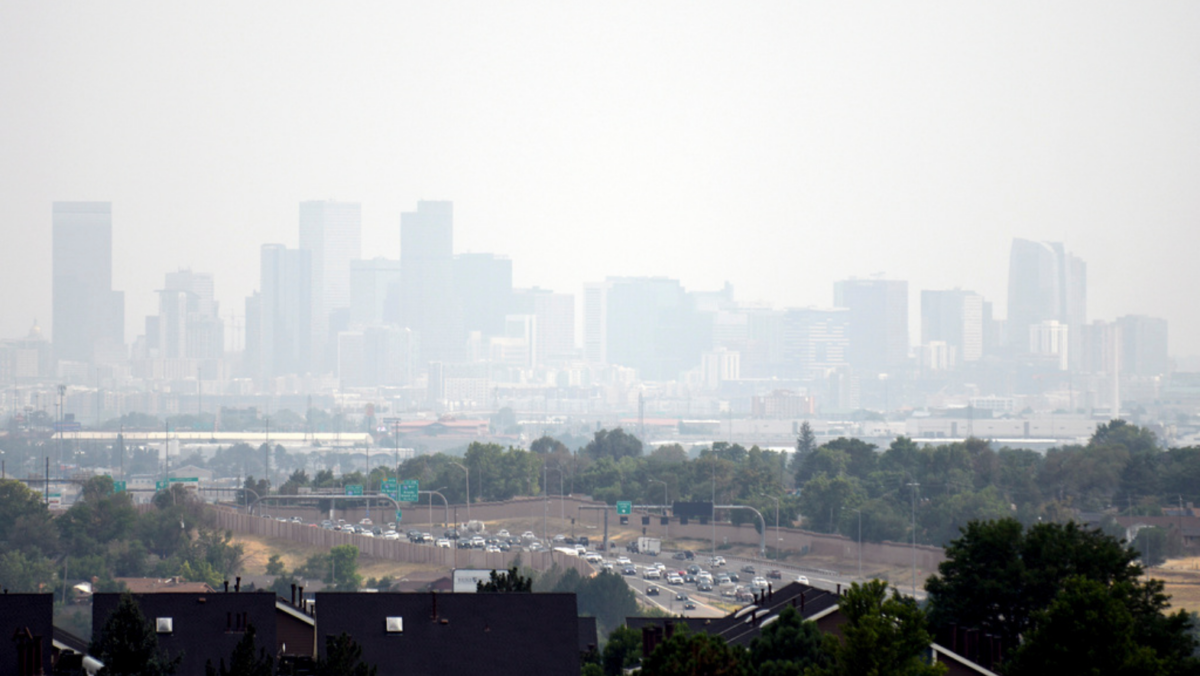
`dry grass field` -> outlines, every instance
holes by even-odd
[[[1200,612],[1200,556],[1168,560],[1164,565],[1147,570],[1147,576],[1164,581],[1166,593],[1171,596],[1171,605],[1173,609],[1182,609],[1191,612]]]
[[[321,552],[322,548],[279,538],[267,538],[239,533],[234,533],[233,542],[243,545],[245,552],[243,571],[248,574],[255,575],[266,574],[266,566],[271,555],[278,554],[286,568],[290,571],[304,563],[308,557]],[[438,572],[438,567],[424,564],[409,564],[364,556],[359,558],[359,573],[365,578],[389,576],[397,579],[415,574],[423,578],[430,577],[430,573]]]

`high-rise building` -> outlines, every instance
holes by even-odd
[[[783,312],[781,324],[782,335],[780,376],[805,379],[822,378],[829,372],[847,368],[848,362],[851,312],[845,309],[790,308]]]
[[[351,261],[350,270],[350,313],[349,322],[351,326],[374,326],[399,323],[399,301],[401,278],[400,261],[380,257],[375,259]]]
[[[607,364],[607,307],[606,303],[608,284],[604,282],[585,284],[583,292],[583,345],[585,361],[595,364]]]
[[[606,350],[608,363],[637,369],[642,378],[648,380],[675,380],[683,373],[699,365],[701,353],[712,346],[712,321],[695,310],[693,300],[677,280],[658,277],[643,278],[609,278],[605,295],[606,315]]]
[[[1031,327],[1049,320],[1056,320],[1069,328],[1069,349],[1071,367],[1078,366],[1083,353],[1082,342],[1086,322],[1086,265],[1082,260],[1066,251],[1062,243],[1038,242],[1014,238],[1010,258],[1008,312],[1006,329],[1009,345],[1020,350],[1029,344]]]
[[[972,291],[952,290],[922,290],[921,295],[921,344],[926,345],[936,342],[944,342],[948,350],[945,361],[950,369],[958,364],[978,361],[983,356],[984,340],[984,301],[982,296]]]
[[[330,314],[350,307],[350,262],[361,258],[361,205],[357,203],[326,201],[306,201],[299,204],[299,249],[308,251],[311,262],[312,306],[311,327],[312,333],[311,342],[314,353],[323,363],[313,365],[332,371],[336,350],[334,346],[327,347],[330,341]]]
[[[903,366],[908,359],[909,339],[908,326],[907,281],[852,279],[836,282],[834,290],[834,306],[849,309],[848,335],[849,341],[847,356],[851,368],[860,373],[869,374],[885,373]]]
[[[1120,361],[1122,372],[1126,375],[1149,377],[1164,375],[1170,371],[1170,362],[1168,354],[1168,323],[1166,319],[1137,315],[1130,315],[1117,318],[1116,323],[1121,334],[1120,343],[1122,353]]]
[[[519,314],[527,314],[536,317],[536,335],[538,363],[562,362],[574,359],[578,355],[575,346],[575,300],[573,295],[555,293],[548,290],[535,288],[515,290],[512,295],[512,311]]]
[[[416,212],[406,212],[401,214],[401,265],[400,324],[417,332],[422,350],[422,361],[457,362],[465,355],[465,335],[462,329],[461,311],[457,304],[454,292],[453,225],[453,207],[450,201],[419,201]]]
[[[514,311],[511,306],[513,289],[512,282],[512,263],[510,259],[486,253],[457,254],[454,258],[454,291],[461,308],[460,313],[464,332],[478,331],[484,337],[501,336],[505,330],[505,316]]]
[[[54,202],[52,209],[53,249],[53,342],[55,357],[60,360],[83,362],[112,361],[124,358],[124,293],[112,290],[112,215],[110,202]]]
[[[159,357],[167,358],[215,359],[224,356],[224,324],[219,315],[219,304],[215,301],[213,278],[211,274],[183,270],[172,273],[167,273],[164,288],[159,291],[160,302],[157,329],[157,342],[151,343],[151,336],[147,334],[147,346],[157,350]]]
[[[1055,320],[1046,320],[1031,326],[1029,330],[1029,353],[1038,356],[1055,358],[1058,370],[1067,370],[1070,363],[1070,327]]]
[[[288,374],[302,374],[311,372],[312,348],[311,312],[312,306],[311,260],[309,251],[301,249],[288,249],[282,244],[264,244],[261,251],[261,286],[257,306],[258,357],[260,361],[257,372],[260,377],[267,378]],[[249,316],[247,322],[247,346],[250,341]],[[247,314],[251,309],[248,302]]]

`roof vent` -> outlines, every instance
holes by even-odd
[[[386,618],[386,632],[390,634],[395,633],[403,633],[403,617],[390,616]]]
[[[169,617],[158,617],[156,620],[156,632],[159,634],[173,634],[173,618]]]

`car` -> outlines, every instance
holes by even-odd
[[[383,528],[379,526],[374,527],[369,529],[374,535],[379,536],[383,534],[384,532]]]
[[[688,558],[684,552],[676,552],[672,558],[676,560],[685,560]]]
[[[666,565],[661,562],[655,562],[654,561],[653,566],[654,567],[661,571],[665,571],[666,569]]]
[[[460,539],[456,541],[456,545],[458,549],[470,549],[471,545],[470,541],[465,539]]]
[[[712,565],[719,566],[723,566],[727,565],[724,557],[719,555],[714,557],[714,564]]]
[[[766,577],[769,579],[773,579],[782,580],[782,572],[777,569],[772,569],[767,573]]]
[[[601,555],[595,552],[588,552],[584,554],[585,560],[592,564],[600,563],[604,560]]]
[[[484,539],[480,536],[474,536],[469,540],[471,548],[476,548],[480,549],[484,548],[486,544]]]
[[[732,581],[729,575],[723,573],[717,576],[715,581],[717,585],[722,585],[731,583]]]
[[[688,600],[683,604],[683,609],[688,610],[696,610],[697,606],[694,601]]]
[[[364,537],[374,538],[375,534],[369,530],[364,531],[359,534]]]
[[[766,589],[769,585],[768,581],[762,577],[754,577],[750,585],[756,589],[761,590]]]
[[[373,521],[368,517],[365,517],[359,521],[359,525],[369,526],[373,525]]]
[[[628,576],[633,576],[637,574],[636,568],[631,565],[623,567],[622,574]]]
[[[735,572],[729,572],[728,575],[729,581],[735,583],[740,581],[740,576]]]
[[[652,585],[648,585],[646,589],[646,596],[656,596],[660,595],[660,591],[658,587]]]
[[[685,583],[692,584],[696,582],[696,578],[695,574],[689,572],[682,576]]]
[[[685,601],[689,599],[688,595],[682,592],[677,592],[674,600],[681,601]]]
[[[722,589],[720,593],[722,597],[730,598],[734,598],[736,596],[738,589],[735,587],[731,586]]]
[[[681,553],[683,553],[686,560],[694,560],[695,556],[694,552],[690,550],[685,550]]]
[[[807,577],[803,575],[798,575],[795,581],[802,584],[809,585],[809,581]]]
[[[661,571],[654,567],[646,567],[643,573],[643,578],[648,580],[651,579],[661,579]]]
[[[290,519],[291,523],[301,524],[303,523],[303,519],[302,519],[298,516],[294,516]]]
[[[697,590],[703,592],[711,592],[713,589],[713,583],[706,581],[701,581],[697,586]]]
[[[535,534],[531,531],[526,531],[521,535],[522,539],[531,540],[536,540],[537,538]]]
[[[683,585],[683,578],[676,574],[672,574],[667,576],[667,581],[669,585]]]
[[[699,565],[694,564],[687,567],[686,569],[688,573],[695,574],[699,573],[701,569]]]
[[[755,567],[751,565],[747,565],[740,568],[741,572],[747,573],[752,575],[756,573]]]
[[[494,553],[499,553],[502,551],[499,546],[493,545],[489,545],[485,548],[485,552]]]
[[[450,540],[445,538],[441,538],[436,541],[435,546],[441,548],[451,548]]]
[[[506,538],[510,537],[510,536],[509,532],[505,529],[501,529],[496,534],[498,538]]]
[[[396,530],[397,526],[398,525],[394,522],[389,522],[386,527],[390,530]]]
[[[383,539],[392,540],[398,540],[400,537],[399,533],[394,530],[389,530],[382,534]]]
[[[631,561],[627,556],[623,555],[619,555],[617,558],[617,563],[623,565],[632,563]]]

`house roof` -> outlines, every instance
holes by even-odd
[[[132,593],[137,594],[170,592],[187,593],[211,593],[215,592],[207,583],[182,581],[178,578],[114,578],[114,580],[125,584],[127,590]]]
[[[575,594],[545,593],[420,593],[388,592],[375,594],[322,592],[317,594],[316,611],[319,654],[325,654],[326,638],[348,632],[362,648],[362,661],[378,666],[380,676],[392,674],[454,676],[459,674],[477,676],[483,665],[491,665],[495,673],[558,674],[578,674],[580,633]],[[388,631],[388,618],[398,618],[391,622],[400,631]]]

